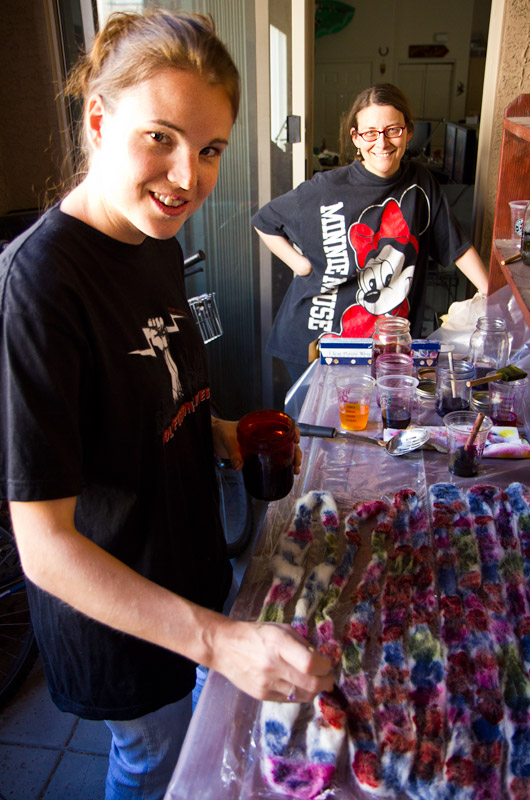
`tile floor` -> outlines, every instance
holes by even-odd
[[[110,735],[105,723],[82,720],[73,715],[59,711],[51,701],[44,678],[41,664],[39,659],[15,698],[0,713],[0,800],[103,800]]]
[[[104,722],[88,721],[58,710],[49,697],[40,660],[38,660],[18,693],[0,712],[0,800],[103,800],[110,739],[110,734]],[[235,577],[240,581],[250,559],[257,534],[267,507],[266,503],[255,501],[253,513],[253,531],[248,545],[243,554],[232,560]]]

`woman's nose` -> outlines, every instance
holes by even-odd
[[[176,153],[168,170],[167,176],[169,181],[176,186],[187,191],[194,187],[197,181],[197,175],[198,167],[196,157],[190,152],[181,150]]]

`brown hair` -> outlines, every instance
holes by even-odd
[[[357,129],[357,116],[360,111],[372,105],[390,105],[403,114],[407,130],[412,133],[414,127],[412,111],[408,100],[398,87],[389,83],[381,83],[369,87],[358,94],[348,112],[342,115],[341,122],[340,138],[341,164],[349,163],[354,159],[353,148],[350,131],[352,128]]]
[[[69,77],[65,93],[81,100],[83,105],[83,117],[88,99],[95,94],[99,94],[110,111],[114,108],[121,92],[151,77],[160,70],[168,67],[195,72],[211,85],[220,85],[225,89],[235,119],[238,112],[240,96],[240,80],[238,71],[229,53],[216,34],[214,22],[210,16],[182,11],[168,11],[148,7],[142,14],[131,12],[115,12],[109,16],[104,27],[97,35],[89,52],[81,58]],[[79,143],[83,158],[82,172],[86,170],[88,150],[82,125]]]

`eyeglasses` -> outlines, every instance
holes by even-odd
[[[373,142],[377,140],[381,134],[384,134],[385,138],[390,139],[400,138],[402,134],[406,127],[407,126],[392,126],[380,131],[376,130],[369,130],[363,133],[357,131],[357,133],[364,141]]]

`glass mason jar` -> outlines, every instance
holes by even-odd
[[[410,323],[406,318],[397,317],[386,317],[377,319],[372,337],[373,345],[371,371],[374,378],[376,377],[376,362],[378,357],[384,353],[402,353],[410,355],[412,347],[412,340],[410,332]]]
[[[476,327],[470,339],[468,358],[475,368],[475,377],[480,378],[503,367],[507,364],[510,350],[510,340],[507,332],[505,319],[497,318],[491,318],[484,316],[477,320]]]
[[[237,429],[237,437],[244,463],[243,474],[245,487],[251,496],[260,500],[271,501],[283,498],[290,492],[293,485],[294,473],[295,439],[296,428],[294,420],[284,412],[273,410],[259,410],[243,416],[239,421]]]
[[[474,378],[474,365],[467,361],[457,361],[453,364],[453,368],[440,366],[437,367],[435,398],[435,408],[438,415],[443,418],[449,412],[468,410],[470,406],[472,389],[465,384]]]

